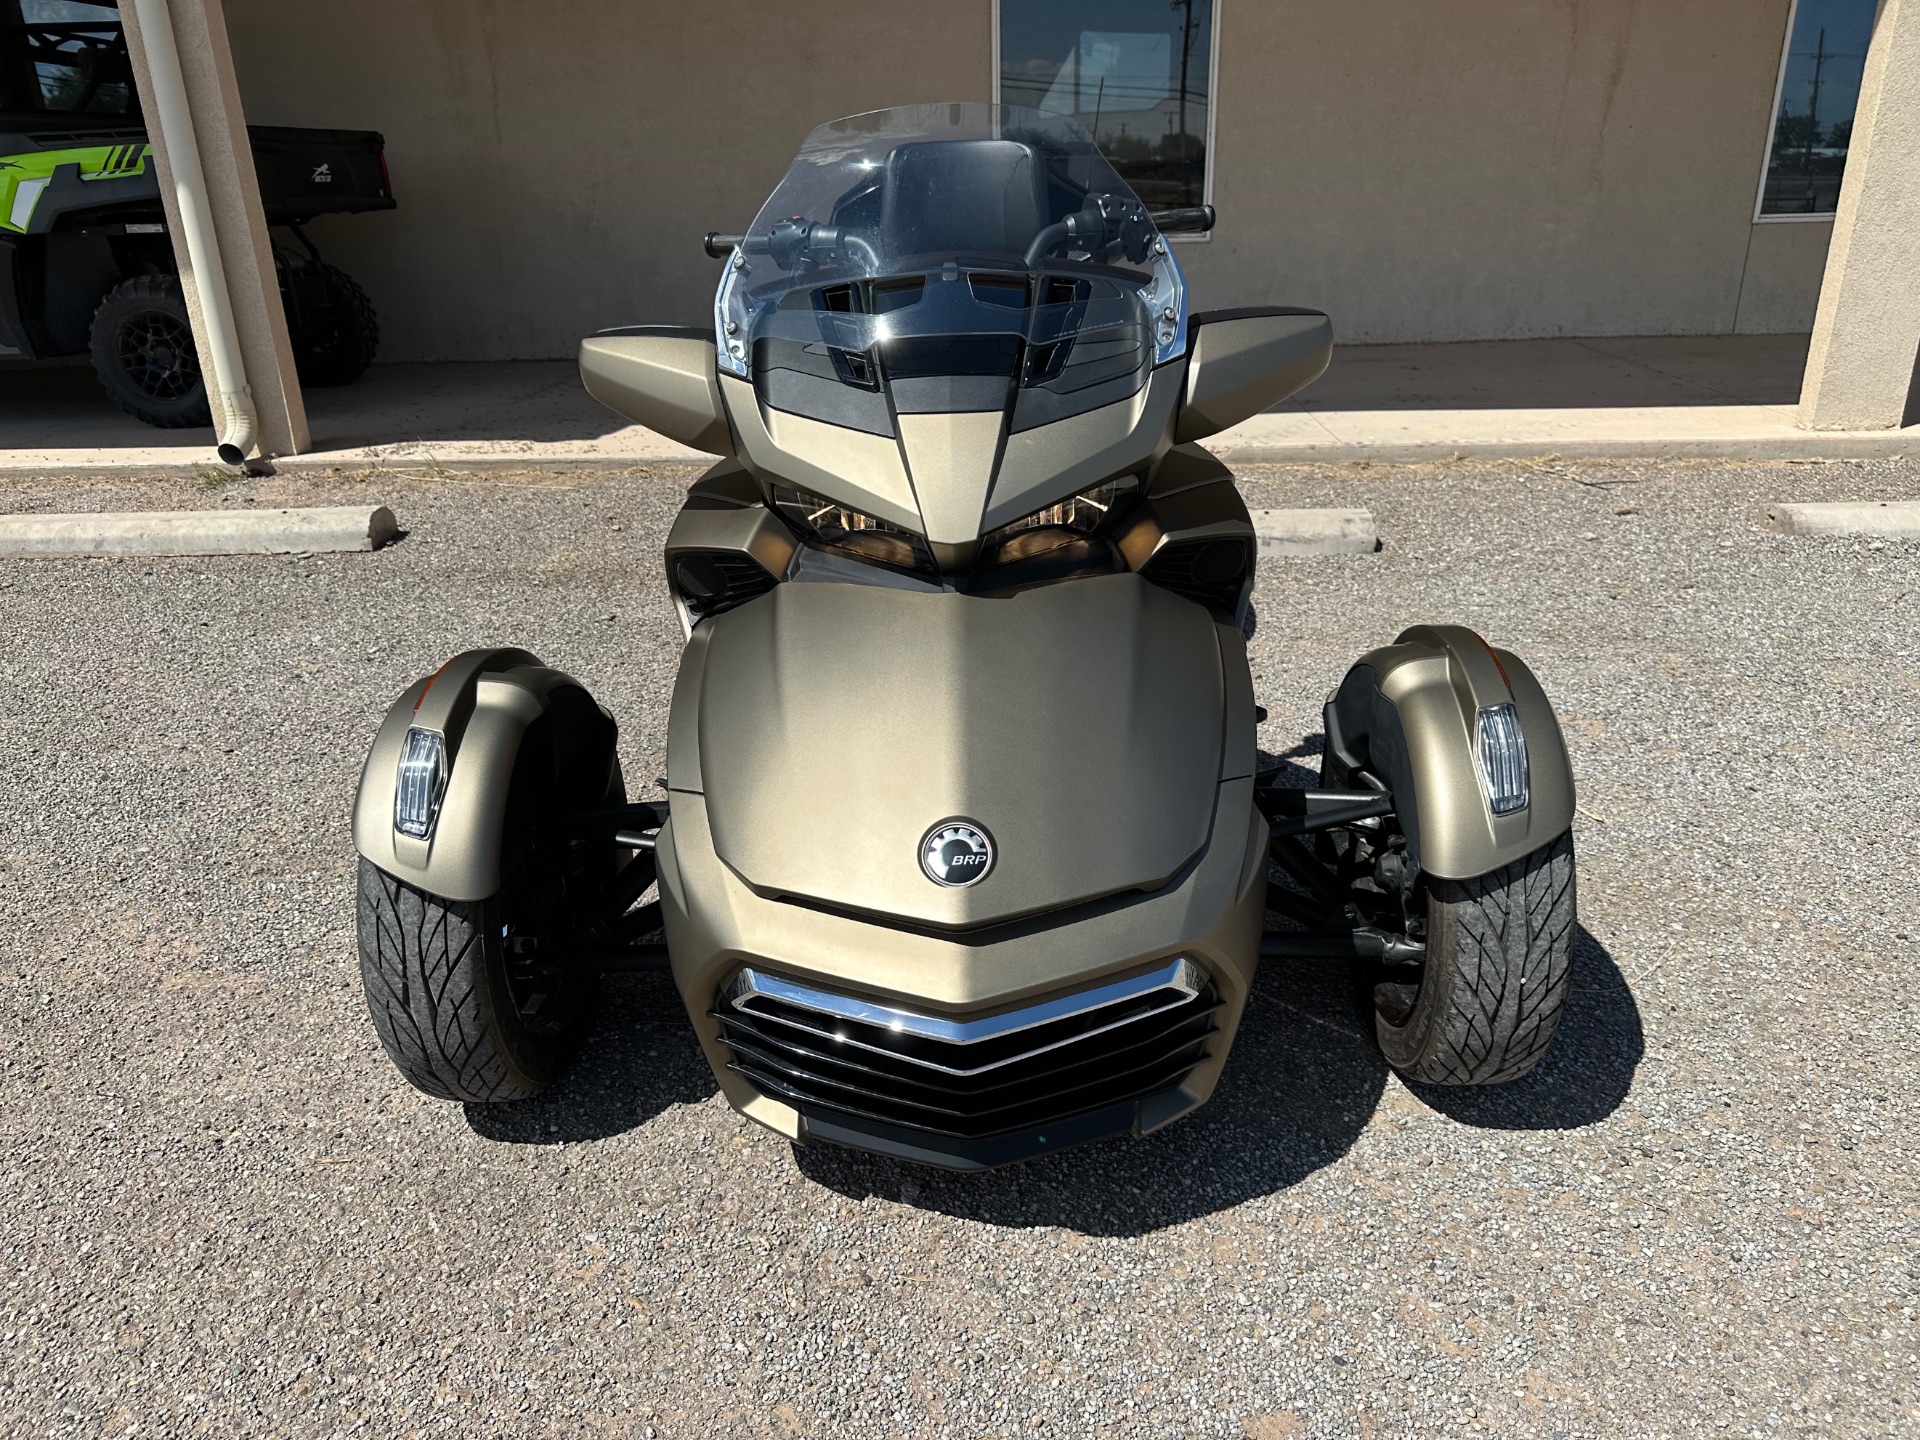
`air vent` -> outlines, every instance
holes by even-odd
[[[1143,578],[1213,609],[1231,610],[1236,604],[1247,576],[1251,553],[1250,543],[1242,538],[1214,538],[1174,542],[1152,557],[1141,571]]]
[[[736,551],[704,551],[679,555],[674,562],[674,583],[695,619],[703,619],[736,607],[770,591],[780,582],[749,555]]]
[[[713,1010],[735,1069],[760,1089],[809,1113],[857,1117],[946,1136],[975,1139],[1044,1126],[1176,1086],[1207,1053],[1220,1003],[1210,983],[1193,963],[1182,958],[1153,973],[1090,990],[1055,996],[1024,1009],[968,1021],[901,1009],[748,970],[731,985]]]
[[[833,347],[830,351],[836,374],[843,383],[871,390],[878,390],[878,376],[870,357],[864,352]]]
[[[851,284],[842,284],[823,288],[815,292],[816,309],[840,313],[859,313],[864,311],[863,297],[858,286]]]

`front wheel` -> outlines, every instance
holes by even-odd
[[[545,973],[530,964],[501,896],[474,902],[449,901],[416,888],[360,860],[357,912],[361,975],[374,1028],[391,1059],[414,1088],[443,1099],[471,1102],[498,1102],[531,1098],[559,1076],[583,1034],[590,1008],[577,991],[586,979]]]
[[[97,309],[91,324],[89,347],[95,373],[105,391],[122,409],[147,424],[162,428],[188,428],[210,425],[212,418],[181,282],[175,275],[153,275],[131,278],[108,292]]]
[[[1532,1070],[1549,1046],[1567,1002],[1576,918],[1574,848],[1571,833],[1492,874],[1463,881],[1427,880],[1427,956],[1419,972],[1402,980],[1391,970],[1373,989],[1376,1034],[1387,1060],[1408,1079],[1438,1085],[1490,1085],[1517,1079]]]

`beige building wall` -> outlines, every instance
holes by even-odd
[[[386,134],[397,212],[320,220],[311,231],[325,252],[367,286],[382,314],[384,360],[571,357],[581,335],[615,324],[708,322],[720,267],[700,249],[706,231],[744,228],[813,124],[851,112],[930,98],[989,99],[992,39],[986,6],[941,21],[945,7],[894,0],[822,0],[798,6],[723,0],[697,5],[596,0],[544,5],[505,0],[227,0],[233,49],[250,122],[378,129]]]
[[[1372,0],[1361,6],[1314,0],[1224,0],[1215,192],[1222,220],[1213,242],[1182,252],[1206,304],[1239,297],[1327,308],[1345,340],[1381,341],[1734,331],[1751,240],[1757,239],[1765,276],[1764,328],[1807,328],[1822,262],[1752,225],[1789,0]]]
[[[1831,220],[1777,221],[1753,225],[1733,331],[1744,334],[1806,333],[1812,330],[1834,225]]]
[[[1223,218],[1213,239],[1181,246],[1198,305],[1300,303],[1328,309],[1348,342],[1792,330],[1811,325],[1830,226],[1751,224],[1789,0],[1367,0],[1221,0],[1215,197]],[[829,0],[798,8],[736,0],[696,7],[614,0],[535,6],[507,0],[226,0],[242,90],[254,122],[377,128],[386,132],[399,212],[319,222],[315,236],[372,291],[385,319],[385,359],[568,356],[580,335],[608,323],[704,321],[717,271],[698,249],[702,233],[745,224],[812,123],[883,104],[990,97],[992,8],[986,1]]]

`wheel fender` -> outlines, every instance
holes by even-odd
[[[531,653],[510,648],[466,651],[408,688],[388,711],[363,768],[354,808],[353,831],[356,851],[376,867],[438,897],[477,902],[498,892],[501,880],[503,831],[523,743],[536,725],[555,758],[552,779],[542,776],[542,802],[560,797],[550,792],[578,789],[584,799],[602,793],[614,759],[617,731],[611,716],[571,677],[542,665]],[[413,727],[438,732],[446,739],[449,772],[444,796],[433,830],[423,839],[399,834],[394,825],[398,763],[407,731]]]
[[[1571,827],[1575,803],[1574,782],[1561,729],[1548,699],[1528,667],[1509,651],[1495,650],[1473,630],[1457,626],[1418,626],[1358,660],[1327,704],[1325,714],[1328,783],[1347,784],[1352,770],[1366,768],[1392,790],[1412,858],[1431,876],[1463,880],[1486,874],[1548,845]],[[1529,757],[1530,803],[1508,816],[1494,816],[1485,796],[1473,743],[1478,710],[1510,701],[1516,706]]]

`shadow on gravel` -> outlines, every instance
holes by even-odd
[[[554,1144],[606,1138],[632,1130],[671,1106],[705,1100],[716,1091],[711,1070],[700,1051],[670,977],[663,972],[605,979],[602,1014],[579,1054],[560,1081],[535,1099],[504,1104],[464,1106],[470,1129],[488,1139],[519,1144]]]
[[[1630,988],[1608,949],[1581,925],[1575,941],[1571,992],[1566,1013],[1548,1052],[1534,1072],[1511,1084],[1483,1089],[1411,1085],[1419,1099],[1453,1120],[1479,1127],[1505,1129],[1569,1129],[1596,1123],[1611,1114],[1625,1099],[1646,1048],[1640,1014]]]
[[[1308,735],[1288,750],[1279,752],[1260,750],[1256,759],[1261,784],[1281,789],[1314,789],[1320,785],[1320,758],[1324,749],[1324,736],[1317,732]]]
[[[1346,1154],[1373,1114],[1386,1083],[1387,1068],[1361,1018],[1344,968],[1300,960],[1263,965],[1218,1090],[1202,1110],[1142,1140],[1112,1140],[986,1174],[957,1174],[824,1146],[794,1149],[796,1165],[810,1179],[857,1200],[873,1194],[960,1218],[1009,1227],[1059,1226],[1089,1234],[1134,1236],[1194,1219],[1291,1186]]]

